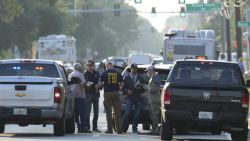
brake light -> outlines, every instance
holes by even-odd
[[[248,92],[244,92],[243,95],[241,102],[242,106],[242,107],[247,108],[248,108],[249,104],[249,93]]]
[[[62,93],[60,88],[58,87],[54,87],[54,103],[60,103],[61,101],[61,95]]]
[[[170,104],[171,95],[171,91],[167,89],[164,91],[164,104]]]

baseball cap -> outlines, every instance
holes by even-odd
[[[137,69],[137,65],[138,64],[135,63],[131,64],[131,68]]]
[[[151,65],[149,66],[148,67],[145,71],[151,70],[155,70],[155,67]]]

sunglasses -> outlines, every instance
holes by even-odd
[[[87,64],[87,66],[93,66],[93,64]]]

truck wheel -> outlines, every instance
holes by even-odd
[[[142,126],[143,130],[150,130],[150,124],[146,123],[143,123]]]
[[[5,124],[0,124],[0,133],[4,133],[5,128]]]
[[[172,140],[173,136],[173,129],[170,124],[169,122],[164,122],[162,119],[162,124],[160,133],[161,139],[162,140]]]
[[[58,122],[54,124],[53,128],[54,130],[54,135],[57,136],[64,136],[65,134],[65,117],[63,116]]]
[[[65,129],[66,131],[65,132],[69,134],[71,134],[75,133],[75,118],[74,114],[68,119],[66,119],[65,124]]]

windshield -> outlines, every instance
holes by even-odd
[[[0,76],[34,76],[47,77],[58,78],[59,76],[59,74],[55,65],[51,64],[47,64],[29,63],[21,63],[23,64],[17,63],[14,63],[10,64],[1,64],[0,67]]]
[[[236,68],[237,67],[229,66],[218,65],[200,64],[191,64],[193,65],[187,64],[182,64],[176,66],[172,76],[170,79],[171,82],[178,83],[182,83],[191,84],[195,83],[200,84],[204,84],[233,85],[240,85],[242,84],[240,74]]]

